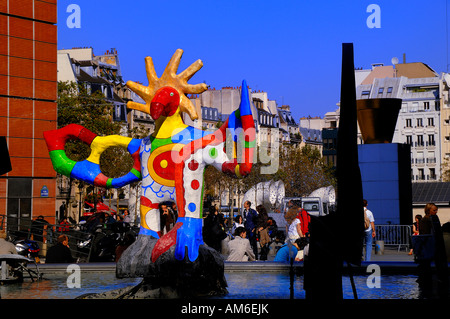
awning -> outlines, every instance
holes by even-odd
[[[98,202],[96,206],[96,211],[99,212],[111,212],[115,213],[116,211],[103,203],[104,202]],[[89,202],[85,201],[85,204],[93,208],[94,208],[94,204]]]

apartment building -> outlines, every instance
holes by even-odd
[[[430,181],[440,180],[441,171],[440,126],[440,86],[441,78],[437,73],[424,63],[404,63],[386,67],[382,66],[383,70],[377,70],[375,75],[369,74],[357,88],[357,99],[390,98],[397,98],[402,99],[402,106],[400,110],[393,138],[393,143],[405,143],[411,145],[411,178],[413,182]]]
[[[291,144],[301,147],[302,140],[302,136],[300,132],[299,124],[294,118],[291,112],[289,105],[282,105],[281,107],[277,108],[280,122],[279,128],[282,132],[282,137],[281,142]]]
[[[68,81],[75,82],[84,86],[88,92],[100,91],[105,97],[114,107],[113,120],[122,124],[122,131],[125,136],[128,130],[138,126],[141,126],[153,132],[155,125],[153,119],[146,113],[134,110],[127,110],[126,103],[131,100],[140,103],[145,103],[139,96],[127,87],[123,78],[121,68],[119,56],[117,50],[113,48],[100,55],[95,55],[92,48],[75,48],[71,49],[58,50],[58,81]],[[70,187],[68,178],[61,176],[57,180],[59,192],[57,198],[57,202],[61,205],[65,200],[67,203],[66,213],[76,219],[82,213],[82,207],[80,190],[77,188]],[[128,186],[125,189],[125,197],[129,199]]]
[[[114,121],[127,122],[127,115],[126,102],[131,99],[131,90],[127,88],[122,76],[118,53],[116,49],[107,50],[103,55],[94,55],[93,48],[74,48],[70,49],[58,50],[58,81],[72,81],[84,85],[88,92],[100,91],[110,103],[114,104]]]
[[[440,136],[441,158],[441,163],[447,166],[450,160],[450,103],[449,99],[450,83],[450,73],[444,73],[441,77],[439,84],[440,100],[440,128],[441,132]],[[448,170],[450,167],[446,167]]]
[[[0,5],[0,135],[5,136],[11,157],[12,171],[0,177],[0,215],[7,215],[7,227],[9,231],[27,229],[30,220],[42,215],[50,222],[54,222],[57,208],[55,202],[56,185],[54,172],[43,136],[44,131],[55,129],[57,125],[57,53],[57,9],[56,0],[1,0]]]
[[[224,87],[219,90],[212,88],[200,94],[191,97],[191,101],[201,105],[202,115],[201,123],[193,124],[201,127],[210,128],[217,123],[220,115],[220,121],[224,122],[233,111],[239,107],[241,92],[241,87]],[[269,100],[266,92],[253,92],[248,87],[253,117],[255,125],[257,145],[267,144],[270,148],[274,141],[279,142],[282,137],[279,130],[279,117],[275,101]],[[215,114],[215,120],[213,114]]]

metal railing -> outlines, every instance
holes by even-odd
[[[33,227],[32,221],[28,218],[20,218],[2,215],[0,215],[0,231],[5,232],[9,238],[28,239],[34,240],[39,244],[40,250],[39,255],[45,258],[46,252],[49,248],[57,243],[57,238],[62,234],[66,235],[69,240],[69,245],[72,255],[77,262],[89,261],[90,249],[78,249],[78,242],[86,240],[91,233],[83,230],[83,227],[77,224],[64,225],[56,224],[46,224],[42,232]],[[20,225],[16,227],[8,227],[7,222],[15,226]]]
[[[397,246],[398,252],[404,246],[405,250],[409,250],[412,232],[411,226],[407,225],[375,225],[376,236],[374,239],[374,245],[376,241],[383,241],[385,246]]]

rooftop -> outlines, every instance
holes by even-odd
[[[412,183],[412,194],[413,204],[425,204],[431,202],[437,204],[449,204],[450,196],[450,182],[426,182],[422,183]]]

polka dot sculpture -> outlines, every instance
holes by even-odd
[[[152,58],[146,57],[146,66],[149,86],[129,81],[126,85],[144,99],[146,105],[128,101],[127,107],[148,113],[155,121],[155,131],[148,137],[141,139],[134,139],[117,135],[104,137],[98,136],[79,125],[72,124],[58,130],[44,132],[54,169],[61,174],[99,186],[109,188],[121,187],[138,180],[142,180],[140,204],[140,235],[153,237],[158,240],[151,253],[153,263],[171,247],[175,245],[175,258],[181,260],[185,258],[186,252],[190,262],[197,259],[199,246],[203,244],[202,233],[202,208],[204,183],[203,176],[206,166],[211,165],[223,172],[240,178],[248,175],[252,167],[255,138],[255,131],[247,84],[242,81],[241,101],[238,109],[234,111],[220,128],[213,132],[204,131],[184,124],[181,113],[187,113],[192,120],[198,118],[196,111],[186,94],[199,94],[207,89],[205,84],[190,85],[186,83],[202,66],[202,62],[198,60],[180,74],[176,74],[183,50],[177,50],[160,78],[156,76]],[[125,146],[135,161],[130,173],[118,178],[109,178],[100,171],[99,160],[101,153],[111,146]],[[173,229],[162,236],[160,221],[159,204],[166,201],[176,202],[179,217]],[[70,139],[79,139],[91,147],[91,155],[85,161],[77,162],[68,159],[64,151],[65,142]],[[133,244],[139,245],[139,240]]]

